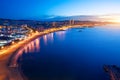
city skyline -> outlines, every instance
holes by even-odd
[[[120,9],[120,0],[0,0],[0,80],[120,80]]]
[[[37,0],[19,0],[21,1],[13,0],[1,0],[0,3],[0,18],[4,18],[19,19],[38,19],[42,16],[47,16],[51,15],[58,16],[66,16],[83,15],[98,15],[115,14],[120,14],[119,7],[120,9],[120,1],[118,0],[98,0],[100,1],[96,0],[75,0],[77,1],[73,0],[43,0],[45,1]]]

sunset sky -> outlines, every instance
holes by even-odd
[[[98,15],[111,14],[118,13],[116,14],[120,13],[120,0],[0,0],[0,18],[9,18],[22,19],[39,18],[40,16],[49,15],[65,16],[82,15]]]

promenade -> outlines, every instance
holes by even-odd
[[[18,50],[20,50],[18,49],[22,47],[31,41],[37,38],[46,34],[47,34],[58,31],[63,30],[67,30],[65,29],[71,28],[71,26],[67,27],[63,26],[64,27],[57,28],[53,28],[47,29],[42,32],[36,32],[38,31],[34,32],[25,39],[20,41],[16,43],[13,43],[12,45],[5,47],[3,47],[0,51],[0,80],[24,80],[28,79],[24,77],[21,73],[21,71],[19,71],[19,67],[9,67],[12,66],[7,64],[11,64],[9,62],[12,55],[14,55],[14,52]],[[14,66],[16,65],[11,65]]]

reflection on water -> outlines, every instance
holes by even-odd
[[[27,53],[38,52],[40,51],[40,38],[35,39],[34,41],[32,41],[19,49],[15,54],[12,59],[10,63],[10,66],[14,67],[18,66],[17,62],[20,57],[21,57],[24,52],[27,54]],[[65,36],[65,31],[58,31],[60,32],[52,33],[48,34],[43,36],[44,43],[46,46],[48,41],[49,41],[53,42],[54,40],[54,34],[56,34],[59,38],[63,39]]]
[[[14,55],[12,57],[8,65],[10,66],[6,67],[8,66],[5,66],[6,62],[0,61],[0,80],[26,80],[26,77],[22,75],[20,74],[22,74],[21,70],[21,66],[18,62],[18,58],[19,60],[23,54],[23,53],[28,54],[29,53],[40,52],[40,38],[35,39],[34,41],[32,41],[29,43],[23,46],[21,46],[21,48],[16,51]],[[42,39],[43,39],[45,45],[46,43],[46,46],[49,41],[51,42],[55,41],[54,40],[55,33],[59,38],[62,38],[63,40],[65,33],[66,32],[61,31],[60,32],[52,33],[45,35],[44,35]]]
[[[66,31],[59,31],[57,32],[48,34],[43,36],[44,44],[47,45],[48,41],[53,42],[54,40],[54,36],[56,35],[59,39],[63,40],[65,37],[65,35]]]
[[[19,63],[16,63],[21,59],[22,59],[20,62],[22,70],[27,77],[31,80],[108,80],[102,68],[104,64],[115,64],[119,66],[120,64],[120,57],[119,59],[120,53],[120,27],[114,29],[108,26],[107,27],[103,27],[85,28],[82,32],[78,32],[78,29],[70,29],[66,31],[60,31],[48,34],[43,36],[43,37],[36,39],[28,44],[27,44],[21,48],[16,52],[16,55],[14,55],[11,61],[11,66],[13,67],[17,67]],[[13,74],[13,72],[9,73],[12,74]],[[31,57],[32,54],[32,59]],[[23,54],[24,52],[24,56]]]
[[[58,31],[60,32],[56,32],[56,36],[58,36],[60,40],[63,40],[65,37],[66,31]]]
[[[26,54],[28,53],[41,51],[40,50],[40,40],[39,39],[41,38],[38,38],[36,39],[33,41],[32,41],[24,46],[20,46],[22,47],[14,54],[16,55],[13,55],[8,64],[9,65],[5,65],[7,64],[7,61],[2,61],[2,59],[0,59],[0,80],[27,80],[27,79],[23,74],[21,71],[21,68],[20,63],[18,67],[18,62],[17,62],[20,57],[21,57],[23,53],[27,53]]]
[[[44,40],[44,44],[47,45],[47,35],[44,35],[43,38]]]
[[[23,56],[22,57],[22,62],[21,60],[23,70],[25,75],[31,80],[108,80],[104,72],[103,67],[104,64],[113,64],[120,65],[120,57],[119,59],[120,53],[120,28],[118,29],[114,29],[114,30],[108,26],[104,27],[102,27],[86,28],[82,29],[82,32],[78,32],[79,29],[70,29],[66,31],[61,31],[46,35],[42,37],[41,38],[40,43],[41,41],[41,47],[40,51],[36,52],[31,52],[31,54],[29,54],[29,52]],[[31,57],[32,54],[32,59]]]
[[[40,51],[40,42],[39,37],[38,39],[34,39],[36,40],[29,42],[31,43],[27,44],[18,50],[13,57],[10,63],[10,66],[15,67],[17,67],[18,66],[17,61],[19,58],[20,57],[21,57],[24,52],[27,53],[36,52]]]
[[[48,45],[47,44],[48,40],[52,42],[53,42],[54,38],[54,33],[51,33],[43,36],[44,42],[44,44]]]
[[[48,43],[49,42],[54,42],[54,38],[56,35],[58,39],[62,40],[66,37],[65,36],[66,31],[61,31],[53,33],[52,33],[45,35],[41,38],[38,38],[33,41],[32,41],[29,43],[23,46],[20,47],[22,48],[19,48],[11,58],[9,64],[8,65],[10,66],[6,67],[8,66],[3,66],[6,64],[4,62],[0,61],[0,80],[24,80],[22,79],[26,80],[26,77],[20,74],[22,74],[21,70],[22,72],[21,68],[21,64],[18,63],[19,59],[21,59],[23,54],[24,52],[24,54],[28,54],[29,55],[28,53],[37,53],[38,52],[39,54],[40,50],[40,47],[41,49],[40,44],[40,39],[43,39],[43,42],[46,46]]]
[[[54,37],[54,33],[51,33],[47,35],[47,39],[52,41],[53,43]]]

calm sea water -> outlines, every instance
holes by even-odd
[[[45,36],[36,39],[25,46],[19,51],[14,60],[13,63],[17,63],[21,64],[22,70],[25,75],[30,79],[28,80],[109,80],[109,76],[104,72],[103,67],[104,64],[113,65],[113,64],[116,65],[120,66],[120,30],[119,26],[104,26],[106,27],[100,26],[97,27],[80,29],[75,28],[73,29],[69,29],[66,31],[60,31],[48,34],[49,35],[43,35]]]

